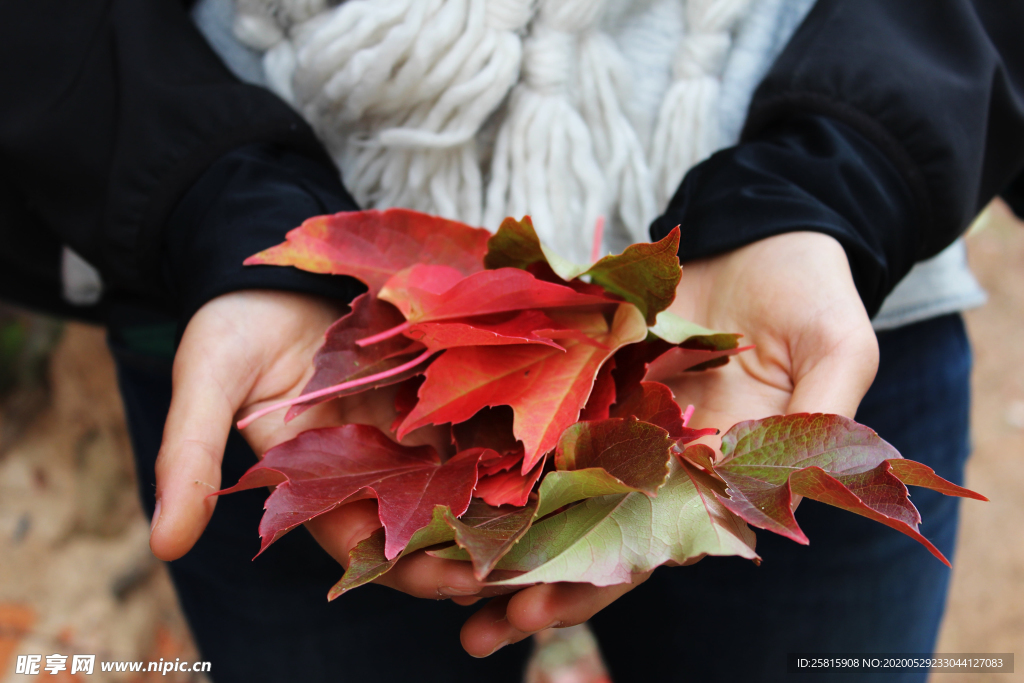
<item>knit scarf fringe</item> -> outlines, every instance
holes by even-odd
[[[341,4],[320,0],[236,0],[236,37],[262,52],[269,86],[302,113],[320,136],[357,201],[366,208],[406,207],[496,229],[503,217],[530,214],[541,237],[564,257],[581,262],[588,260],[593,226],[602,215],[628,241],[645,241],[650,222],[664,209],[687,170],[721,146],[717,112],[723,70],[735,27],[749,0],[671,0],[685,16],[685,34],[678,37],[671,82],[647,141],[630,116],[632,69],[613,38],[601,28],[609,0],[349,0]]]

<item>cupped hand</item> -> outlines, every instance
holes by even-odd
[[[157,501],[149,545],[156,556],[167,561],[183,556],[199,538],[213,513],[217,498],[208,495],[221,488],[221,464],[228,435],[236,420],[267,405],[299,394],[312,375],[312,357],[323,341],[324,332],[346,309],[318,297],[271,291],[244,291],[224,295],[208,302],[190,320],[174,360],[172,400],[156,465]],[[395,415],[392,391],[382,389],[324,403],[285,424],[283,410],[257,420],[242,432],[255,453],[261,454],[306,429],[351,423],[372,424],[387,432]],[[480,589],[468,563],[442,560],[415,553],[401,561],[378,582],[417,596],[434,598],[475,593]],[[350,549],[380,526],[375,501],[364,500],[342,506],[307,523],[317,542],[345,567]],[[421,429],[402,442],[411,445],[437,442],[437,434]]]
[[[710,372],[684,374],[669,383],[680,405],[695,404],[693,427],[717,427],[723,432],[739,421],[800,412],[836,413],[852,417],[875,376],[878,363],[878,342],[854,285],[844,249],[832,238],[819,233],[795,232],[768,238],[720,256],[686,264],[671,310],[682,317],[717,331],[744,333],[743,342],[756,347],[733,358],[727,366]],[[600,588],[586,584],[560,584],[538,585],[488,603],[464,624],[461,635],[464,648],[473,656],[483,656],[545,628],[580,624],[645,580],[650,574],[635,576],[633,583]]]

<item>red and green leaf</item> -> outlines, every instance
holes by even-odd
[[[657,315],[656,323],[650,328],[652,334],[670,344],[710,350],[722,350],[733,349],[737,347],[740,334],[724,333],[713,331],[686,320],[669,311],[663,311]]]
[[[566,282],[573,280],[586,271],[587,267],[572,263],[560,257],[541,243],[532,224],[531,216],[525,216],[519,221],[509,217],[504,220],[497,231],[488,241],[484,264],[487,269],[516,268],[525,270],[536,264],[544,264],[560,279]]]
[[[447,265],[466,275],[482,270],[490,232],[454,221],[405,209],[389,209],[384,211],[369,211],[347,212],[310,218],[287,234],[285,242],[246,259],[245,265],[268,265],[293,266],[311,272],[353,276],[363,282],[375,293],[396,273],[418,263]]]
[[[462,452],[443,463],[431,446],[408,447],[397,444],[377,429],[366,424],[309,430],[293,439],[269,450],[262,461],[250,468],[236,485],[217,493],[222,494],[272,485],[277,486],[267,500],[260,526],[261,552],[282,535],[296,526],[333,509],[360,493],[369,493],[378,499],[380,519],[386,531],[385,557],[392,560],[404,549],[415,532],[429,524],[435,505],[447,505],[457,516],[466,510],[477,480],[477,463],[483,452],[479,450]]]
[[[533,496],[521,506],[515,507],[508,506],[496,507],[474,500],[464,515],[458,519],[448,511],[445,520],[452,529],[457,546],[465,551],[473,565],[475,578],[482,581],[490,572],[494,566],[525,534],[530,527],[537,508],[537,497]]]
[[[756,560],[753,534],[739,518],[717,503],[708,478],[690,476],[676,464],[667,482],[653,499],[640,492],[592,497],[535,523],[518,543],[495,565],[496,569],[521,571],[526,573],[493,585],[525,585],[563,581],[586,582],[601,586],[632,582],[633,575],[649,571],[669,561],[682,563],[707,555],[736,555]]]
[[[643,314],[648,325],[654,325],[658,314],[672,303],[681,274],[678,258],[679,232],[678,227],[659,242],[636,244],[627,247],[622,254],[606,256],[590,266],[578,266],[562,259],[543,247],[528,216],[519,221],[508,217],[489,241],[485,264],[488,269],[509,268],[527,269],[538,263],[548,264],[552,272],[567,282],[588,274],[593,283],[635,305]]]
[[[729,357],[750,350],[754,346],[748,346],[722,350],[714,350],[677,347],[672,348],[649,363],[643,379],[651,381],[658,381],[674,377],[684,372],[692,372],[712,369],[726,364]]]
[[[600,285],[607,291],[622,297],[639,308],[649,326],[655,324],[657,315],[664,310],[673,302],[681,274],[678,257],[679,237],[679,228],[675,227],[665,238],[657,242],[633,244],[625,249],[622,254],[606,256],[590,267],[586,272],[591,278],[592,283]]]
[[[665,483],[671,465],[670,442],[663,429],[631,419],[612,419],[602,421],[577,424],[567,430],[560,441],[556,457],[557,466],[563,469],[546,473],[537,496],[530,498],[533,516],[518,518],[524,533],[533,519],[538,519],[578,501],[599,496],[611,496],[634,493],[651,496]],[[460,543],[464,549],[450,548],[430,553],[442,558],[479,560],[468,545]],[[463,523],[473,525],[464,516]],[[488,555],[489,561],[497,558]]]
[[[929,487],[947,494],[979,498],[977,494],[942,480],[927,468],[916,463],[908,466],[895,449],[869,428],[839,415],[797,414],[739,423],[727,432],[722,441],[723,458],[713,470],[727,485],[726,496],[720,497],[722,504],[751,524],[780,534],[804,544],[809,542],[793,516],[794,495],[800,495],[862,515],[896,529],[920,542],[941,561],[948,563],[943,554],[918,532],[920,515],[909,499],[905,484],[897,474],[905,475],[910,483]]]
[[[559,440],[555,455],[556,470],[579,470],[599,468],[631,488],[653,496],[668,478],[672,442],[666,430],[652,424],[639,421],[634,417],[627,417],[576,423],[566,429]]]

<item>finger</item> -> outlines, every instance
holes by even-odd
[[[529,633],[521,632],[510,625],[506,616],[507,605],[513,596],[502,596],[489,601],[469,618],[460,631],[460,640],[465,651],[472,656],[480,658],[487,656],[507,645],[521,640],[529,636]]]
[[[793,393],[786,412],[827,412],[853,417],[861,400],[871,384],[877,371],[879,354],[877,340],[868,315],[857,292],[843,248],[831,238],[820,236],[803,236],[802,240],[817,256],[805,255],[801,262],[808,263],[806,271],[810,281],[799,285],[801,291],[814,291],[815,295],[804,303],[802,326],[789,323],[788,337],[793,381]],[[795,300],[798,294],[790,291],[790,298]]]
[[[305,525],[318,543],[340,564],[347,569],[349,562],[349,554],[356,545],[381,527],[378,515],[377,500],[365,499],[346,504],[306,522]]]
[[[190,339],[184,339],[174,362],[172,400],[156,465],[156,506],[152,523],[150,546],[155,555],[165,561],[177,559],[191,548],[204,530],[213,512],[217,498],[207,496],[220,488],[220,467],[233,416],[245,393],[243,387],[234,387],[215,380],[228,375],[217,354]]]
[[[474,578],[471,564],[467,562],[435,558],[421,552],[416,552],[400,560],[388,573],[381,577],[376,582],[417,597],[436,599],[477,596],[483,588],[482,584]]]
[[[471,563],[435,558],[416,551],[398,561],[392,569],[374,581],[416,597],[432,599],[478,596],[483,588],[482,584],[474,578]],[[306,525],[317,541],[334,559],[347,569],[350,551],[361,541],[381,527],[375,500],[363,500],[348,504],[310,520]]]
[[[514,643],[544,629],[567,627],[585,622],[595,614],[649,578],[649,573],[634,576],[633,583],[602,587],[584,583],[567,583],[543,584],[524,589],[505,600],[493,600],[467,620],[461,631],[461,641],[466,652],[477,657],[486,656],[509,644]],[[504,615],[497,614],[504,605]]]
[[[819,340],[817,349],[807,357],[795,359],[794,365],[798,367],[795,378],[793,393],[786,409],[786,413],[834,413],[852,418],[874,379],[878,366],[879,354],[877,340],[865,316],[864,322],[853,329],[847,328],[829,340]]]
[[[609,586],[597,586],[587,583],[569,583],[541,584],[519,592],[513,596],[507,609],[508,622],[517,630],[531,633],[553,627],[558,628],[576,625],[585,622],[598,612],[648,579],[651,572],[633,576],[633,582]]]

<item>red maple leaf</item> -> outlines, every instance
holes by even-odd
[[[350,312],[331,325],[325,334],[325,342],[313,357],[314,374],[298,396],[260,409],[239,421],[238,428],[243,429],[258,418],[284,407],[291,407],[285,419],[290,420],[314,405],[336,398],[400,382],[423,371],[422,363],[432,354],[419,344],[402,336],[393,336],[373,345],[363,346],[356,344],[359,340],[393,328],[404,319],[393,305],[379,299],[370,291],[353,299]]]
[[[643,340],[647,329],[638,310],[630,304],[620,304],[610,329],[601,313],[580,314],[574,328],[585,334],[592,343],[584,343],[572,338],[565,340],[565,351],[538,345],[518,345],[502,347],[462,347],[445,351],[426,371],[426,380],[420,390],[418,404],[399,429],[399,437],[426,424],[458,423],[468,419],[485,406],[511,405],[514,415],[513,433],[524,445],[526,453],[522,468],[523,473],[529,472],[544,455],[551,450],[566,427],[576,422],[589,397],[601,365],[618,347]]]
[[[265,513],[260,524],[261,552],[287,531],[346,502],[368,494],[378,499],[380,518],[386,533],[385,556],[391,560],[402,551],[414,533],[430,523],[435,505],[447,505],[455,515],[461,515],[469,504],[477,479],[477,463],[484,452],[481,448],[462,452],[443,463],[431,446],[408,447],[397,444],[375,427],[364,425],[346,425],[306,431],[295,438],[269,450],[262,461],[250,468],[233,487],[219,491],[217,495],[266,486],[277,486],[265,502]]]
[[[544,469],[544,461],[543,457],[529,472],[524,473],[516,466],[522,458],[521,454],[518,458],[514,456],[506,456],[499,466],[504,467],[506,471],[497,470],[497,466],[492,466],[486,475],[482,470],[473,496],[481,499],[490,505],[498,506],[505,505],[522,506],[526,504],[530,494]]]
[[[513,412],[507,405],[479,410],[470,419],[452,426],[453,437],[459,451],[474,448],[484,448],[492,450],[504,456],[515,452],[521,460],[523,453],[522,444],[518,442],[513,432]],[[481,473],[485,473],[484,467],[490,463],[481,462]]]
[[[544,332],[557,329],[559,325],[541,310],[529,309],[468,318],[429,322],[422,322],[411,325],[402,333],[407,337],[420,343],[432,351],[465,346],[505,345],[529,343],[546,345],[561,349],[557,343],[545,336]]]
[[[529,309],[543,309],[616,304],[605,297],[579,293],[567,286],[543,281],[524,271],[512,268],[478,272],[464,277],[458,272],[443,266],[416,265],[393,276],[380,292],[380,297],[398,307],[410,323],[461,318]]]
[[[612,373],[615,367],[614,357],[608,359],[601,367],[595,380],[593,389],[584,408],[580,413],[579,420],[584,421],[608,419],[610,407],[616,402],[616,389]]]
[[[697,429],[690,428],[679,405],[675,400],[669,387],[656,382],[641,382],[631,394],[615,404],[610,412],[611,417],[623,417],[632,416],[642,421],[656,425],[666,430],[677,443],[688,443],[700,437],[717,434],[718,430],[713,428]]]
[[[374,292],[378,291],[394,274],[417,263],[442,264],[455,269],[464,275],[482,270],[490,232],[454,221],[405,209],[390,209],[340,213],[313,217],[287,233],[285,242],[245,259],[245,265],[290,265],[310,272],[349,275],[362,281]]]

